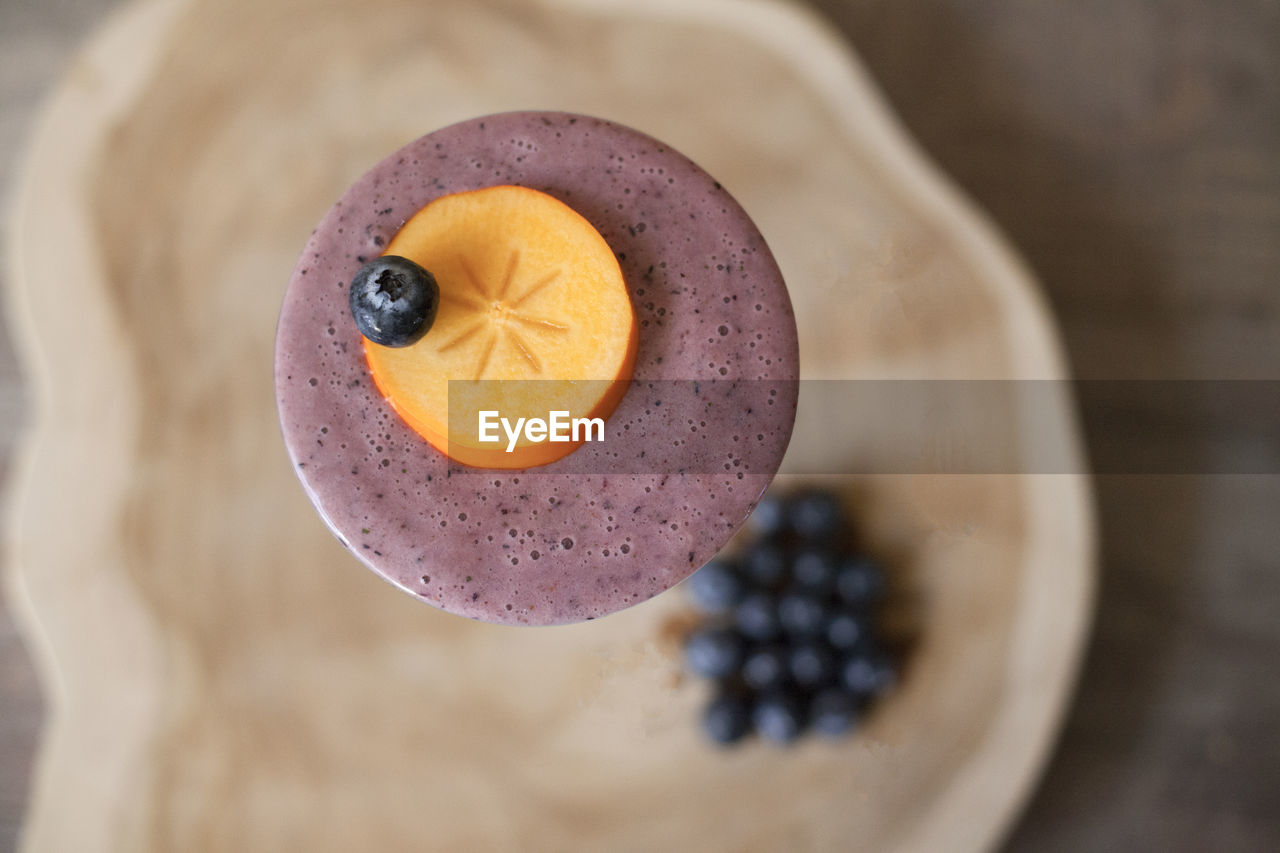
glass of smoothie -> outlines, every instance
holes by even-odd
[[[365,565],[406,592],[454,614],[497,623],[543,625],[592,620],[645,600],[681,581],[713,556],[743,523],[779,468],[795,417],[799,350],[793,311],[778,267],[756,226],[720,183],[671,147],[635,130],[599,118],[555,112],[513,112],[475,118],[428,134],[387,157],[357,181],[322,219],[302,252],[283,299],[275,350],[275,386],[284,443],[308,497],[336,536]],[[384,315],[361,314],[361,305],[388,308]]]

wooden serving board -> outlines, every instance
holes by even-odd
[[[693,721],[707,686],[681,678],[675,630],[686,608],[680,590],[595,623],[543,630],[493,627],[442,614],[378,582],[330,537],[294,479],[278,436],[270,378],[274,322],[286,279],[309,230],[346,186],[387,152],[427,131],[476,114],[519,108],[566,109],[618,120],[669,141],[717,176],[754,215],[781,263],[796,306],[807,378],[1063,379],[1065,368],[1051,324],[1030,278],[988,226],[923,159],[884,108],[848,49],[814,19],[777,2],[557,0],[411,3],[394,0],[148,0],[124,8],[87,47],[48,106],[32,140],[12,224],[10,297],[34,409],[15,475],[8,532],[10,585],[52,704],[24,840],[26,850],[979,850],[994,845],[1024,800],[1048,752],[1076,671],[1093,592],[1093,530],[1087,478],[1081,474],[842,476],[870,545],[888,557],[914,611],[917,636],[902,684],[853,739],[781,750],[756,742],[726,754],[704,746]],[[1071,471],[1081,471],[1074,412],[1061,383],[1030,419],[1015,407],[999,414],[1014,440],[1054,433]],[[821,442],[792,442],[794,469],[847,465],[858,435],[832,428]]]

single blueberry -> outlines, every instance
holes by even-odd
[[[885,586],[884,576],[879,567],[865,557],[851,557],[841,561],[836,573],[835,586],[838,597],[847,604],[855,606],[866,606],[876,603],[883,597]]]
[[[808,548],[796,553],[792,566],[793,577],[798,585],[819,595],[827,595],[834,586],[837,568],[837,561],[834,555],[824,550]]]
[[[844,515],[841,501],[834,493],[814,489],[801,493],[792,499],[789,516],[790,525],[799,537],[816,542],[828,542],[838,537],[844,528]]]
[[[860,697],[870,698],[885,691],[896,682],[896,672],[888,656],[874,648],[860,647],[852,652],[844,661],[841,668],[841,680],[847,690]]]
[[[727,628],[713,626],[699,631],[689,636],[684,647],[686,666],[694,674],[709,678],[724,678],[734,673],[741,662],[744,646],[742,639],[737,633]]]
[[[825,635],[827,640],[835,649],[846,650],[854,648],[858,642],[866,636],[867,630],[863,619],[856,614],[845,611],[840,611],[832,614],[826,626]]]
[[[827,618],[827,609],[821,600],[807,591],[796,589],[792,589],[783,594],[777,604],[778,621],[785,632],[796,637],[814,637],[821,634],[825,626]]]
[[[757,690],[770,690],[783,686],[789,670],[786,649],[779,645],[766,645],[752,650],[746,655],[741,668],[741,675],[744,682],[750,687]]]
[[[404,347],[415,343],[428,331],[434,322],[439,305],[439,288],[433,275],[410,259],[394,255],[385,255],[363,265],[353,278],[349,292],[349,306],[357,327],[362,335],[375,343],[390,347]]]
[[[742,564],[743,572],[751,583],[763,588],[771,588],[777,585],[784,577],[789,566],[785,552],[774,544],[766,542],[758,544],[744,555]]]
[[[857,720],[858,701],[856,696],[838,687],[831,687],[822,690],[814,696],[810,708],[810,725],[818,733],[826,736],[835,737],[843,735],[852,729]]]
[[[788,663],[792,677],[799,686],[812,688],[827,683],[836,677],[839,662],[833,651],[822,642],[801,642],[790,651]]]
[[[778,743],[788,743],[795,740],[802,732],[806,722],[803,704],[797,696],[789,692],[775,691],[762,696],[756,701],[752,714],[752,722],[757,733],[763,737]]]
[[[776,494],[768,494],[761,499],[750,516],[750,527],[759,536],[766,539],[778,536],[787,531],[789,506],[785,500]]]
[[[750,639],[762,641],[771,640],[778,636],[780,627],[779,622],[778,604],[771,594],[758,591],[747,595],[734,610],[734,622],[739,632]]]
[[[744,582],[734,567],[720,559],[713,559],[698,570],[688,579],[688,587],[695,606],[704,613],[714,614],[723,613],[731,608],[742,599],[745,589]]]
[[[751,726],[751,709],[745,697],[731,693],[723,693],[715,698],[706,708],[703,715],[703,727],[706,734],[716,743],[728,745],[736,742],[746,735]]]

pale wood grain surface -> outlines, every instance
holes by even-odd
[[[857,477],[839,481],[858,503],[860,540],[888,559],[916,619],[905,677],[854,739],[781,753],[757,742],[726,758],[698,745],[690,717],[704,685],[671,679],[680,655],[665,626],[686,605],[669,595],[611,619],[539,632],[505,631],[448,617],[372,583],[324,533],[279,453],[267,365],[281,283],[314,219],[357,173],[400,141],[467,115],[540,103],[619,119],[675,143],[732,188],[766,233],[792,292],[805,377],[1063,377],[1064,361],[1030,280],[970,211],[915,157],[852,67],[840,39],[778,4],[709,0],[654,11],[611,0],[582,3],[333,4],[314,0],[187,0],[134,5],[92,44],[52,102],[20,184],[10,292],[40,418],[19,459],[12,576],[53,693],[29,825],[32,850],[351,849],[357,838],[377,849],[616,849],[982,850],[1005,830],[1047,754],[1076,668],[1093,583],[1087,484],[1074,477]],[[1076,456],[1070,413],[1061,395],[1029,421],[1011,399],[991,405],[992,426],[1016,448],[1052,433]],[[865,455],[852,408],[836,409],[832,435],[791,445],[799,467],[837,472]],[[79,305],[76,348],[61,347],[58,311]],[[802,402],[799,426],[821,416]],[[56,288],[44,259],[59,257]]]
[[[1280,333],[1280,259],[1271,236],[1280,228],[1280,22],[1275,2],[1027,4],[1010,1],[825,2],[819,4],[844,28],[920,142],[993,216],[1029,259],[1056,305],[1076,372],[1082,376],[1276,376]],[[1091,849],[1132,845],[1175,850],[1274,848],[1280,840],[1276,803],[1280,749],[1271,729],[1280,709],[1280,689],[1272,676],[1280,635],[1274,614],[1280,599],[1275,512],[1280,491],[1275,477],[1113,478],[1099,480],[1105,566],[1098,626],[1080,695],[1056,760],[1010,845],[1012,849]],[[0,160],[10,175],[12,152],[36,100],[74,44],[110,4],[30,1],[0,4]],[[0,636],[0,847],[11,845],[20,815],[39,708],[34,682],[6,620]],[[1084,412],[1091,442],[1119,433],[1136,449],[1147,437],[1126,433],[1124,420],[1086,398]],[[5,447],[22,415],[11,357],[0,362]]]
[[[18,168],[17,158],[41,99],[58,78],[80,41],[94,28],[114,3],[110,0],[6,0],[0,4],[0,204],[6,212],[10,209],[12,178]],[[15,849],[29,790],[29,781],[43,708],[35,674],[3,601],[4,591],[0,588],[0,850]],[[7,475],[14,438],[24,422],[22,384],[15,360],[8,323],[0,323],[0,476]],[[0,276],[5,276],[4,265],[0,263]]]

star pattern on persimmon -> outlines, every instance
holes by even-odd
[[[486,283],[463,258],[459,261],[465,280],[460,287],[441,291],[441,299],[454,301],[476,314],[474,320],[448,341],[441,345],[438,351],[443,353],[479,337],[483,339],[473,376],[476,381],[482,379],[496,348],[502,343],[511,345],[537,376],[542,373],[542,364],[523,333],[539,332],[563,334],[570,330],[567,325],[529,314],[523,306],[535,295],[560,279],[561,271],[557,268],[523,287],[517,286],[517,272],[520,256],[518,249],[510,253],[501,281],[495,290],[491,290]],[[513,289],[520,295],[511,296]]]

